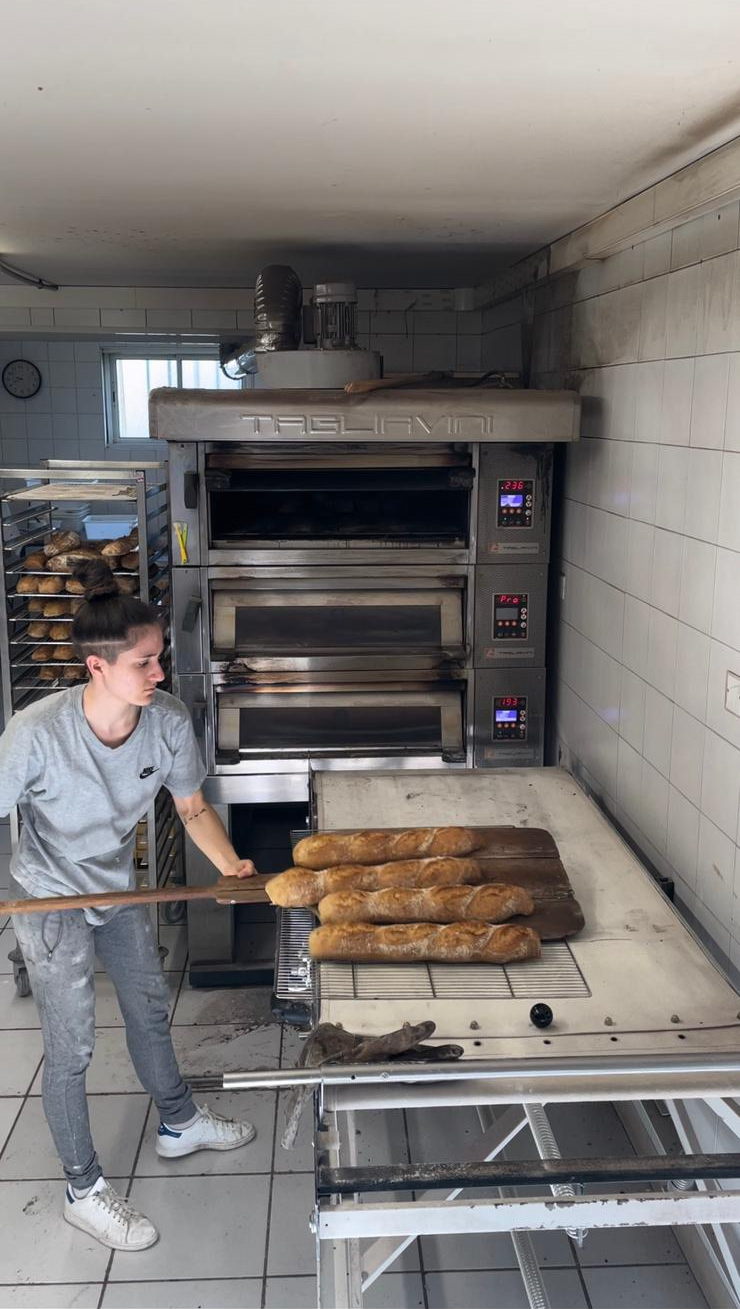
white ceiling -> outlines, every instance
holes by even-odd
[[[465,0],[171,0],[0,0],[0,255],[60,283],[246,285],[266,261],[291,261],[306,284],[322,276],[351,276],[361,285],[465,285],[579,225],[740,132],[740,3],[729,0]]]

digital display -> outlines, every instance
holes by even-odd
[[[496,619],[500,620],[515,619],[518,617],[519,611],[517,607],[505,607],[497,606],[495,612]]]
[[[518,491],[524,492],[525,484],[524,480],[518,479],[505,479],[500,482],[500,489],[507,492]]]
[[[497,697],[496,702],[497,706],[504,707],[518,708],[519,704],[519,697]]]
[[[497,723],[512,723],[516,724],[518,717],[517,709],[495,709],[495,718]]]
[[[505,493],[500,494],[500,501],[501,507],[517,508],[521,508],[524,502],[523,494]]]

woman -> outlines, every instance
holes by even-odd
[[[18,898],[126,890],[133,887],[136,824],[162,785],[168,788],[189,835],[223,876],[252,876],[255,865],[237,855],[221,822],[201,793],[205,772],[187,710],[181,702],[161,689],[163,640],[157,610],[120,591],[105,561],[89,561],[75,572],[85,587],[85,598],[72,623],[72,641],[88,672],[88,682],[46,697],[15,715],[0,740],[0,814],[18,804],[22,820],[20,842],[10,864]],[[195,1104],[176,1062],[168,1025],[168,994],[148,908],[132,907],[59,911],[15,916],[14,925],[41,1018],[44,1047],[43,1100],[45,1113],[67,1180],[63,1217],[112,1249],[143,1250],[158,1240],[157,1229],[106,1183],[91,1136],[84,1080],[94,1045],[94,962],[97,954],[114,984],[125,1023],[128,1049],[140,1081],[161,1114],[156,1149],[166,1159],[205,1149],[227,1150],[244,1145],[255,1136],[250,1124],[226,1120]]]

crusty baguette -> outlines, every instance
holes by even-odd
[[[303,838],[294,848],[294,860],[297,865],[319,870],[347,863],[378,864],[390,861],[429,857],[464,856],[483,843],[480,836],[468,828],[456,827],[409,829],[404,831],[370,830],[347,834],[321,833]]]
[[[398,924],[390,926],[360,924],[324,925],[309,934],[309,954],[316,960],[341,960],[364,963],[424,961],[458,963],[504,963],[537,958],[541,949],[539,936],[531,928],[509,925],[496,926],[478,922],[464,922],[441,926],[427,923]]]
[[[317,904],[324,896],[345,890],[376,891],[390,887],[424,887],[467,884],[481,881],[480,866],[475,859],[438,858],[434,859],[408,860],[372,866],[350,864],[317,871],[300,868],[292,868],[268,881],[266,891],[272,902],[283,907],[299,907]]]
[[[318,908],[321,923],[406,923],[410,922],[447,923],[473,920],[499,924],[518,914],[531,914],[535,904],[527,891],[517,886],[489,883],[476,886],[441,886],[423,889],[390,888],[373,892],[350,890],[328,895],[320,900]]]

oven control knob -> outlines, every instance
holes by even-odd
[[[553,1020],[553,1012],[549,1005],[542,1003],[538,1003],[533,1005],[530,1011],[530,1021],[537,1027],[542,1028],[546,1028],[550,1026]]]

